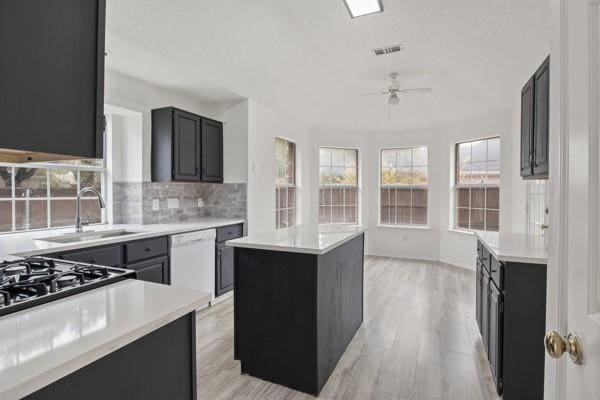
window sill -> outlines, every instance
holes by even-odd
[[[431,227],[428,225],[418,225],[400,224],[396,224],[392,225],[388,224],[377,224],[377,227],[382,228],[404,229],[408,229],[427,230],[431,230]]]
[[[448,231],[451,232],[465,235],[474,236],[475,234],[474,232],[469,230],[465,230],[453,228],[449,228]]]

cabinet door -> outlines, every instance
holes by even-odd
[[[544,177],[548,176],[549,164],[549,91],[550,67],[549,58],[547,58],[535,74],[535,92],[534,104],[535,108],[534,115],[534,121],[533,140],[534,146],[533,169],[533,174],[537,177]]]
[[[482,303],[481,305],[482,298],[481,293],[482,295],[482,266],[481,262],[477,256],[476,265],[476,320],[481,334],[482,325],[481,322],[482,321],[481,317]]]
[[[168,257],[165,256],[133,264],[127,265],[127,268],[135,270],[137,273],[137,279],[145,281],[166,284],[170,283],[169,272],[169,264]]]
[[[200,171],[201,129],[201,117],[179,110],[174,110],[173,117],[174,121],[173,176],[173,180],[188,181],[200,181]]]
[[[233,289],[234,283],[234,248],[222,244],[217,247],[216,260],[216,284],[215,291],[217,297]]]
[[[520,175],[523,177],[530,177],[533,172],[533,141],[534,119],[534,98],[535,80],[533,76],[524,86],[521,93],[521,144],[520,167]]]
[[[489,303],[490,281],[490,277],[486,270],[482,268],[482,275],[481,308],[481,328],[482,340],[484,345],[486,349],[489,349]]]
[[[223,181],[223,128],[222,123],[213,120],[203,119],[202,124],[202,181],[222,183]]]
[[[495,381],[498,394],[502,394],[502,362],[503,340],[503,298],[501,293],[493,283],[490,284],[489,299],[489,333],[488,356],[490,363],[493,376]]]

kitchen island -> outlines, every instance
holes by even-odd
[[[365,228],[360,226],[298,226],[227,241],[228,245],[235,248],[234,346],[235,358],[241,361],[241,372],[307,393],[318,395],[363,320],[363,269]]]
[[[0,317],[0,398],[4,400],[24,399],[169,399],[196,399],[195,310],[207,304],[210,298],[207,293],[173,288],[168,286],[135,280],[127,280]]]

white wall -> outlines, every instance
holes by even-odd
[[[142,156],[142,181],[151,181],[151,109],[172,106],[224,122],[224,174],[225,182],[246,182],[247,178],[246,162],[239,163],[240,156],[247,153],[248,112],[247,101],[241,100],[235,103],[203,103],[179,93],[147,83],[107,69],[106,73],[105,102],[110,105],[142,113],[142,138],[138,148],[127,148],[129,152],[139,152]]]
[[[310,130],[308,126],[292,118],[274,111],[250,99],[249,103],[248,156],[248,221],[249,233],[255,233],[275,229],[275,186],[276,172],[275,149],[275,137],[281,137],[296,143],[297,157],[296,182],[298,187],[297,202],[297,215],[298,223],[303,223],[311,221],[313,209],[309,206],[312,189],[309,168],[312,162],[310,147]]]
[[[368,226],[366,254],[435,260],[439,260],[470,269],[474,269],[475,243],[474,235],[451,231],[451,155],[454,142],[490,136],[500,135],[502,139],[501,158],[501,206],[500,221],[502,230],[525,231],[525,184],[520,181],[518,170],[519,152],[518,127],[515,131],[513,113],[502,112],[495,115],[444,128],[393,132],[358,132],[336,131],[314,128],[311,137],[311,153],[317,157],[319,146],[337,146],[358,148],[361,180],[360,211],[361,222]],[[427,145],[429,149],[429,228],[406,227],[388,227],[378,226],[378,183],[379,149],[383,147]],[[310,208],[315,211],[313,222],[317,221],[318,197],[318,158],[311,165],[311,180],[315,182],[310,199]]]

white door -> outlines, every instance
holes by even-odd
[[[557,331],[560,335],[555,343],[565,344],[565,353],[558,359],[546,357],[546,399],[567,400],[600,400],[600,132],[600,12],[598,1],[582,0],[551,0],[553,16],[551,55],[551,169],[550,225],[548,279],[548,329]],[[579,351],[566,340],[570,334],[574,344],[580,344]],[[568,352],[582,356],[581,360],[573,360]]]

